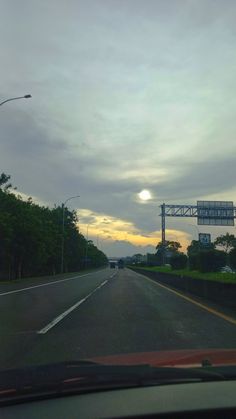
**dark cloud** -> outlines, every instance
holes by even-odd
[[[234,175],[236,160],[234,156],[215,159],[209,157],[208,161],[189,164],[184,167],[181,162],[175,163],[176,177],[156,184],[154,179],[150,179],[151,190],[155,196],[154,200],[143,204],[138,202],[136,194],[146,185],[138,178],[119,179],[119,161],[115,162],[115,173],[113,177],[110,161],[99,160],[95,153],[91,156],[72,156],[70,146],[64,141],[49,137],[47,132],[38,126],[28,113],[12,110],[14,124],[10,124],[3,120],[2,125],[5,136],[1,144],[2,171],[12,174],[13,182],[19,190],[29,195],[40,197],[42,201],[47,202],[51,205],[62,202],[68,197],[78,193],[82,196],[77,202],[73,202],[72,207],[88,208],[93,211],[103,213],[132,222],[138,229],[143,230],[144,236],[160,227],[159,212],[158,206],[163,202],[182,203],[185,199],[185,203],[193,203],[197,200],[215,193],[221,193],[234,188]],[[111,171],[111,178],[96,177],[98,172],[102,173],[102,169]],[[111,220],[104,218],[103,224],[109,224]],[[94,219],[91,214],[87,220],[88,224]],[[229,199],[234,199],[234,194],[229,192]],[[182,175],[178,174],[178,167]]]
[[[10,102],[0,109],[1,140],[0,147],[1,170],[11,174],[13,183],[25,194],[36,197],[49,205],[60,204],[68,197],[80,194],[79,200],[68,203],[72,208],[87,209],[93,213],[84,222],[93,221],[98,213],[105,215],[103,224],[109,226],[109,216],[129,221],[145,239],[152,232],[160,229],[159,205],[163,202],[172,203],[195,203],[197,199],[214,198],[235,200],[236,194],[234,182],[236,121],[235,116],[236,61],[235,54],[235,2],[230,0],[224,6],[221,1],[170,1],[152,0],[145,2],[138,0],[111,2],[104,1],[34,2],[22,0],[20,6],[9,0],[2,2],[0,33],[2,98],[29,93],[34,97],[28,101]],[[139,201],[137,195],[143,189],[150,189],[153,199],[144,204]],[[168,220],[169,225],[189,232],[189,228],[175,220]],[[119,249],[137,252],[130,244],[118,242]]]

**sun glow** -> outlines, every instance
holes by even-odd
[[[146,201],[151,199],[151,194],[149,190],[142,190],[139,194],[138,193],[139,197],[142,201]]]

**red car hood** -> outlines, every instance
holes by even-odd
[[[162,366],[177,367],[193,367],[202,366],[202,362],[209,361],[212,366],[221,365],[236,365],[236,349],[193,349],[191,350],[160,351],[137,353],[133,353],[114,355],[89,359],[92,361],[109,365],[129,365],[148,364],[154,367]]]

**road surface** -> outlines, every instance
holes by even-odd
[[[213,312],[209,306],[199,306],[199,300],[187,299],[167,288],[143,276],[128,269],[120,270],[106,268],[95,272],[60,280],[46,281],[42,279],[38,282],[26,280],[16,284],[0,284],[0,314],[1,318],[0,329],[0,368],[19,367],[31,364],[47,363],[123,353],[179,349],[218,348],[236,348],[236,318],[224,316],[224,311]]]

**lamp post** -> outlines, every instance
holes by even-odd
[[[5,100],[0,103],[0,107],[1,106],[7,102],[21,99],[27,99],[33,97],[29,94],[27,94],[23,96],[10,98]]]
[[[68,201],[77,198],[81,196],[74,196],[69,198],[63,203],[62,204],[62,234],[61,251],[61,273],[65,272],[64,271],[64,240],[65,222],[65,206]]]

